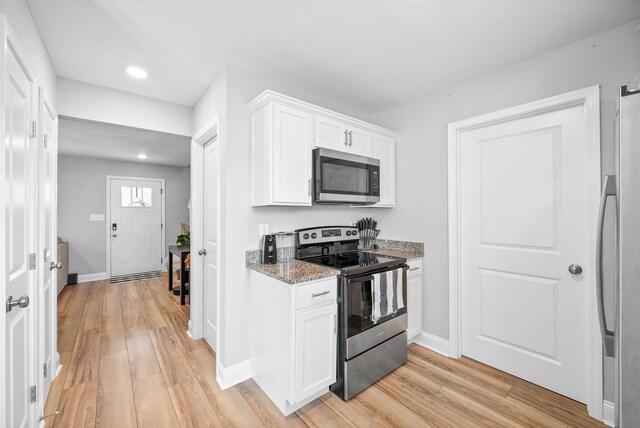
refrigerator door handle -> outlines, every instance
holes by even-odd
[[[603,274],[603,239],[605,214],[607,203],[609,196],[616,196],[616,185],[615,176],[611,175],[605,176],[604,181],[599,210],[597,227],[596,258],[596,288],[598,311],[600,329],[605,353],[606,356],[615,357],[615,332],[609,330],[606,323],[604,303]]]

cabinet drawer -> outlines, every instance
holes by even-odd
[[[411,260],[407,262],[409,269],[407,273],[408,277],[412,277],[420,275],[422,275],[422,259],[418,259],[414,260]]]
[[[296,287],[295,294],[295,308],[298,309],[324,304],[337,301],[337,281],[334,277],[328,280],[315,283]]]

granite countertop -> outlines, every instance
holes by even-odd
[[[405,258],[406,260],[410,260],[419,258],[423,257],[423,252],[417,250],[407,249],[378,248],[379,249],[365,250],[368,253],[378,254],[393,257]]]
[[[287,261],[280,262],[273,264],[263,264],[259,263],[246,265],[248,268],[255,271],[289,284],[296,284],[336,276],[340,271],[329,267],[317,265],[294,259]]]
[[[262,264],[261,261],[262,250],[251,250],[246,252],[246,267],[250,269],[289,284],[296,284],[331,277],[338,276],[339,270],[330,267],[317,265],[294,259],[294,252],[292,248],[278,248],[278,259],[283,261],[273,264]],[[377,243],[380,248],[366,251],[371,253],[403,258],[410,260],[420,258],[424,256],[424,244],[415,242],[378,239]]]

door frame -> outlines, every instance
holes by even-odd
[[[191,239],[192,252],[204,248],[204,145],[215,137],[218,141],[220,153],[219,190],[219,216],[218,271],[216,355],[220,355],[222,350],[220,338],[223,330],[221,323],[221,299],[223,294],[224,262],[225,237],[224,232],[225,217],[224,192],[224,136],[221,124],[221,117],[219,113],[194,134],[191,143]],[[191,291],[190,319],[188,325],[188,335],[194,339],[204,338],[204,272],[205,266],[203,258],[198,256],[191,259]],[[216,357],[216,373],[220,373],[220,358]]]
[[[53,247],[51,249],[51,261],[58,262],[57,253],[57,192],[58,122],[58,115],[55,109],[46,96],[44,88],[40,87],[38,93],[39,106],[38,111],[38,163],[45,157],[44,141],[45,137],[44,120],[45,115],[55,118],[55,134],[52,142],[48,141],[49,145],[48,150],[54,150],[51,155],[53,165],[51,170],[53,187],[51,197]],[[60,372],[61,366],[60,356],[57,347],[57,270],[50,272],[51,276],[50,283],[51,300],[50,327],[51,335],[50,339],[51,359],[48,376],[52,383]],[[48,357],[44,353],[44,348],[46,331],[44,330],[46,309],[43,304],[38,304],[38,368],[42,368]],[[38,370],[38,414],[44,415],[44,408],[48,397],[44,395],[44,385],[45,379],[43,370]],[[45,227],[43,211],[38,208],[38,255],[42,255],[47,244],[44,234]],[[39,302],[44,302],[44,272],[48,267],[39,261],[38,268],[37,294]],[[45,184],[45,176],[40,173],[47,169],[38,169],[38,196]],[[38,198],[38,207],[43,202]]]
[[[105,221],[106,243],[106,277],[107,279],[111,278],[111,267],[110,263],[111,259],[111,243],[110,236],[111,232],[110,228],[111,220],[111,214],[110,210],[111,206],[111,180],[134,180],[159,182],[161,187],[161,256],[162,260],[161,265],[161,271],[165,271],[165,262],[167,259],[165,258],[166,244],[165,210],[166,198],[165,189],[166,191],[165,180],[166,179],[154,178],[119,176],[107,175],[106,178],[106,206]]]
[[[601,173],[600,155],[600,106],[599,85],[582,89],[449,124],[447,125],[448,161],[448,233],[449,257],[449,356],[453,358],[461,358],[461,267],[461,187],[460,149],[462,133],[471,130],[489,125],[573,106],[583,106],[586,119],[586,132],[588,189],[587,193],[589,209],[588,213],[589,235],[588,260],[585,267],[589,272],[595,272],[596,261],[595,254],[595,240],[597,215],[599,206]],[[587,406],[589,414],[598,420],[602,420],[603,412],[603,357],[596,302],[596,294],[595,275],[590,275],[588,282],[588,318],[587,323],[589,330],[587,341],[588,351],[587,373],[589,389]]]

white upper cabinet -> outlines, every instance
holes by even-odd
[[[253,206],[269,205],[299,205],[306,206],[311,205],[311,152],[313,145],[314,118],[312,114],[302,110],[274,103],[269,103],[253,114],[253,137],[252,150],[253,182],[252,202]]]
[[[370,157],[373,156],[373,133],[350,125],[345,122],[318,115],[315,116],[315,146],[337,150]]]
[[[380,160],[380,202],[374,205],[376,207],[395,207],[395,172],[396,158],[395,154],[396,142],[393,137],[374,134],[373,139],[373,157]]]
[[[270,91],[266,91],[247,105],[252,114],[252,205],[308,206],[312,205],[312,152],[314,147],[321,147],[379,159],[381,163],[381,202],[372,206],[377,207],[395,207],[395,134],[389,130]]]

